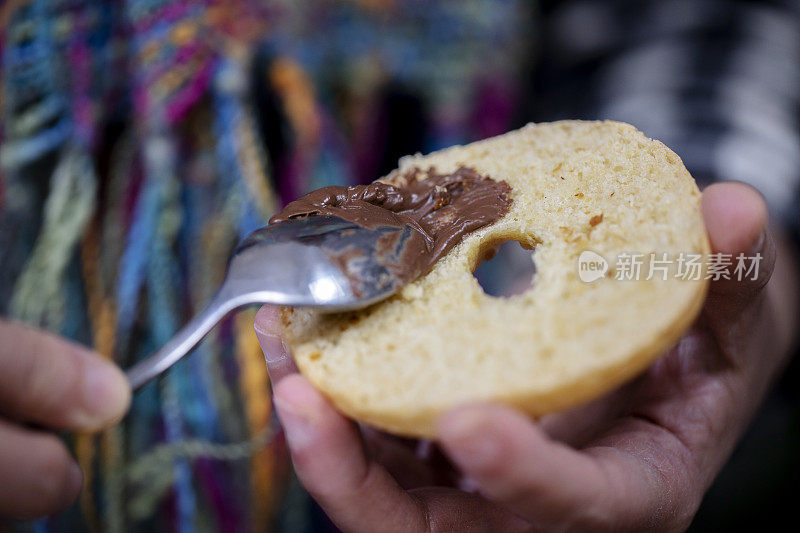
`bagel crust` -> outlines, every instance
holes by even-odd
[[[708,285],[705,275],[680,278],[677,257],[710,253],[700,207],[700,191],[678,156],[661,143],[647,138],[630,125],[616,122],[563,121],[530,125],[497,137],[428,154],[403,157],[399,169],[380,181],[389,183],[407,169],[435,167],[438,172],[451,172],[463,165],[511,186],[511,208],[498,222],[467,235],[423,276],[389,299],[359,312],[327,314],[301,309],[283,309],[282,318],[286,341],[302,373],[347,416],[381,429],[406,436],[433,437],[438,416],[459,404],[483,401],[504,402],[537,417],[584,403],[603,395],[640,373],[676,342],[700,311]],[[485,295],[472,273],[489,247],[512,239],[531,249],[537,273],[527,291],[507,299]],[[586,282],[579,277],[579,256],[589,250],[608,260],[610,270],[596,281]],[[642,257],[639,279],[630,279],[630,266],[623,257]],[[668,258],[667,270],[651,269],[650,257]]]

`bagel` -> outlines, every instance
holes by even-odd
[[[700,312],[708,284],[704,275],[683,280],[675,272],[678,254],[709,254],[709,244],[702,217],[699,190],[678,156],[659,141],[651,140],[628,124],[613,122],[563,121],[535,124],[493,138],[424,155],[404,156],[398,169],[380,181],[391,184],[405,171],[431,168],[448,173],[464,166],[510,186],[511,207],[498,221],[466,235],[427,272],[387,300],[356,312],[325,314],[306,309],[282,309],[281,318],[285,341],[301,373],[345,415],[386,431],[410,437],[434,437],[437,417],[459,404],[485,401],[506,403],[536,417],[570,408],[601,396],[643,371],[675,343]],[[530,288],[509,298],[488,296],[471,273],[489,250],[510,239],[530,249],[536,272]],[[606,273],[593,282],[581,280],[578,261],[586,251],[609,264]],[[642,254],[644,263],[638,280],[621,277],[625,254]],[[671,259],[668,274],[647,276],[652,253]]]

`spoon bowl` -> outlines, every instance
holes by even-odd
[[[255,231],[237,246],[231,257],[222,286],[203,311],[195,317],[163,347],[128,370],[127,375],[132,388],[137,389],[169,368],[195,347],[215,325],[234,309],[254,304],[270,304],[283,306],[316,308],[328,312],[336,312],[360,309],[391,296],[408,281],[396,276],[397,266],[401,264],[405,245],[418,230],[410,226],[385,226],[369,229],[336,217],[310,216],[269,225]],[[397,243],[387,251],[382,242]]]

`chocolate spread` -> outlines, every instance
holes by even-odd
[[[493,180],[468,167],[460,167],[452,173],[440,174],[432,167],[426,172],[416,168],[406,173],[390,177],[391,184],[379,181],[367,185],[349,186],[328,186],[314,191],[287,205],[281,212],[270,219],[270,224],[300,217],[315,215],[337,217],[366,228],[392,227],[401,228],[408,225],[415,230],[412,237],[406,241],[402,264],[391,269],[404,282],[408,282],[428,271],[438,259],[459,242],[466,234],[493,223],[508,212],[511,201],[509,197],[510,187],[506,182]],[[379,248],[392,249],[398,243],[392,242],[379,243]]]

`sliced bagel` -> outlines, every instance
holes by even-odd
[[[287,342],[301,372],[347,416],[401,435],[425,437],[434,435],[437,417],[461,403],[487,401],[507,403],[537,417],[597,398],[641,372],[679,339],[701,308],[708,285],[703,275],[683,280],[676,271],[679,254],[708,254],[709,245],[701,214],[699,189],[678,156],[658,141],[649,139],[630,125],[614,122],[565,121],[530,125],[501,136],[428,154],[402,158],[399,169],[382,180],[388,183],[410,169],[434,167],[438,172],[450,172],[463,165],[511,186],[509,213],[493,224],[469,234],[422,276],[391,298],[359,312],[335,314],[286,309],[281,313]],[[486,295],[472,274],[486,250],[506,240],[515,240],[531,249],[536,272],[532,285],[523,293],[506,299]],[[591,283],[580,280],[578,259],[586,252],[598,262],[609,261],[607,273]],[[640,279],[630,281],[627,261],[641,253]],[[651,253],[659,260],[667,256],[668,272],[662,276],[661,265],[648,279]]]

